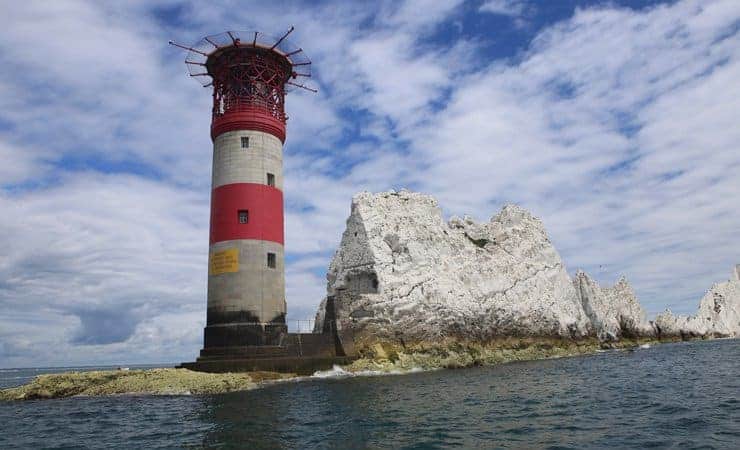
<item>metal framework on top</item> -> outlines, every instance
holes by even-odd
[[[213,86],[212,133],[235,128],[234,123],[245,123],[245,117],[263,117],[257,129],[281,127],[273,121],[281,122],[282,130],[265,130],[278,133],[283,141],[285,137],[284,125],[287,119],[284,107],[285,93],[295,88],[316,92],[316,90],[297,81],[298,77],[307,78],[311,76],[311,62],[300,47],[294,45],[286,38],[295,28],[291,27],[279,39],[254,31],[229,31],[219,34],[205,37],[192,46],[185,46],[169,40],[169,44],[188,51],[185,60],[191,77],[198,79],[205,88]]]

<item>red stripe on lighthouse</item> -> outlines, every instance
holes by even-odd
[[[229,131],[244,130],[260,131],[271,134],[279,139],[284,143],[286,138],[285,122],[273,116],[270,111],[259,107],[243,108],[243,110],[230,112],[213,118],[211,128],[211,136],[213,141],[221,134]]]
[[[268,185],[249,183],[236,183],[221,186],[212,190],[211,208],[210,244],[227,240],[246,239],[264,240],[284,244],[283,192]],[[239,210],[248,210],[248,223],[239,223]]]

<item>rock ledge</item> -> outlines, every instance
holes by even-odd
[[[0,391],[0,400],[6,401],[57,398],[76,396],[100,396],[122,394],[148,394],[157,395],[212,394],[246,390],[257,387],[260,381],[288,378],[295,375],[266,372],[238,373],[210,373],[196,372],[185,369],[152,369],[150,370],[130,370],[71,372],[38,376],[29,384]]]

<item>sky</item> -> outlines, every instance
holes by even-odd
[[[187,76],[183,52],[166,44],[170,39],[188,44],[227,30],[258,30],[278,36],[294,24],[291,40],[313,60],[311,83],[319,93],[296,91],[287,94],[288,136],[285,147],[286,273],[288,320],[312,318],[326,288],[325,272],[343,232],[353,193],[406,188],[435,195],[446,217],[466,214],[484,222],[508,203],[518,203],[541,219],[571,274],[582,268],[605,286],[626,275],[651,318],[664,309],[690,315],[711,284],[728,279],[733,265],[740,262],[740,32],[740,3],[735,0],[631,1],[416,0],[368,2],[125,1],[29,1],[0,3],[4,26],[0,38],[0,298],[0,367],[167,363],[193,360],[201,347],[205,321],[211,152],[209,91]]]

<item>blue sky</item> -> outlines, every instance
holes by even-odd
[[[6,24],[0,42],[0,211],[0,367],[182,361],[194,358],[202,343],[205,302],[211,144],[209,136],[210,93],[188,77],[181,52],[166,45],[169,39],[186,43],[227,30],[257,29],[277,35],[295,24],[292,40],[311,56],[317,94],[291,92],[286,100],[289,117],[285,164],[287,278],[289,319],[311,318],[325,290],[325,270],[338,243],[354,192],[409,188],[437,196],[446,216],[467,214],[486,221],[508,202],[521,204],[542,219],[571,274],[581,267],[605,285],[625,274],[651,316],[668,307],[675,312],[691,313],[711,283],[727,279],[734,263],[739,263],[740,127],[736,126],[740,97],[740,3],[733,1],[620,2],[483,0],[352,2],[141,1],[120,2],[64,1],[3,3],[0,9]]]

